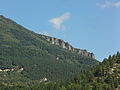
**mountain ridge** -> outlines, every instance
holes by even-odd
[[[91,58],[95,59],[95,57],[94,53],[89,52],[85,49],[81,49],[75,48],[67,42],[64,41],[64,40],[53,37],[40,34],[38,35],[41,35],[43,39],[47,40],[49,42],[54,45],[58,45],[65,49],[78,53],[79,55],[91,57]],[[10,20],[10,19],[5,17],[2,15],[0,15],[0,20],[3,22],[7,24],[11,24],[12,21],[14,23],[12,24],[18,24],[15,22]],[[21,25],[17,25],[21,28],[23,28],[19,26]]]
[[[9,69],[9,71],[15,67],[19,67],[19,69],[23,68],[23,71],[21,72],[22,76],[24,76],[30,79],[35,80],[46,78],[50,80],[59,80],[68,79],[74,76],[75,74],[76,73],[82,70],[86,70],[90,68],[99,64],[99,62],[95,59],[88,56],[84,56],[72,51],[61,47],[62,46],[52,44],[44,38],[41,35],[29,30],[18,24],[10,19],[3,17],[5,16],[0,16],[0,69],[3,71]]]
[[[54,45],[58,45],[61,46],[61,47],[66,49],[77,53],[81,55],[90,57],[94,59],[95,59],[95,57],[94,53],[89,52],[85,49],[81,49],[75,48],[67,42],[64,41],[64,40],[53,37],[44,35],[41,36],[44,38],[52,44]]]

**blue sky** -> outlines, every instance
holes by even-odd
[[[65,40],[67,42],[68,42],[72,45],[77,48],[86,49],[91,52],[95,53],[97,59],[101,61],[105,58],[115,53],[120,50],[120,34],[119,36],[120,30],[120,0],[0,0],[0,14],[5,16],[14,20],[18,23],[31,30],[38,33],[42,33],[45,34]]]

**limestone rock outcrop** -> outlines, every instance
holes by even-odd
[[[52,44],[61,46],[61,47],[66,49],[69,50],[70,50],[79,54],[83,56],[87,56],[95,59],[95,55],[94,54],[87,51],[88,50],[74,48],[74,47],[67,42],[64,42],[63,40],[52,37],[48,36],[42,35],[42,38],[46,39],[46,40]]]

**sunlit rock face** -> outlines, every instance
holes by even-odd
[[[43,35],[42,36],[42,37],[52,44],[54,45],[58,45],[61,46],[61,47],[66,49],[77,53],[83,56],[87,56],[95,59],[95,55],[93,53],[86,51],[88,50],[79,49],[75,48],[72,46],[67,42],[63,41],[63,40],[52,37],[47,36]]]

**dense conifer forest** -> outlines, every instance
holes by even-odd
[[[3,74],[7,77],[5,78],[6,77],[1,78],[4,80],[2,81],[0,83],[0,89],[3,90],[119,90],[120,88],[120,54],[119,52],[115,55],[111,56],[110,55],[108,59],[106,59],[101,63],[99,65],[92,68],[90,70],[84,71],[79,72],[76,76],[68,80],[51,81],[39,80],[29,80],[29,79],[22,76],[15,72],[13,73],[0,73]],[[14,77],[17,76],[16,78]],[[4,84],[3,82],[4,81]]]

